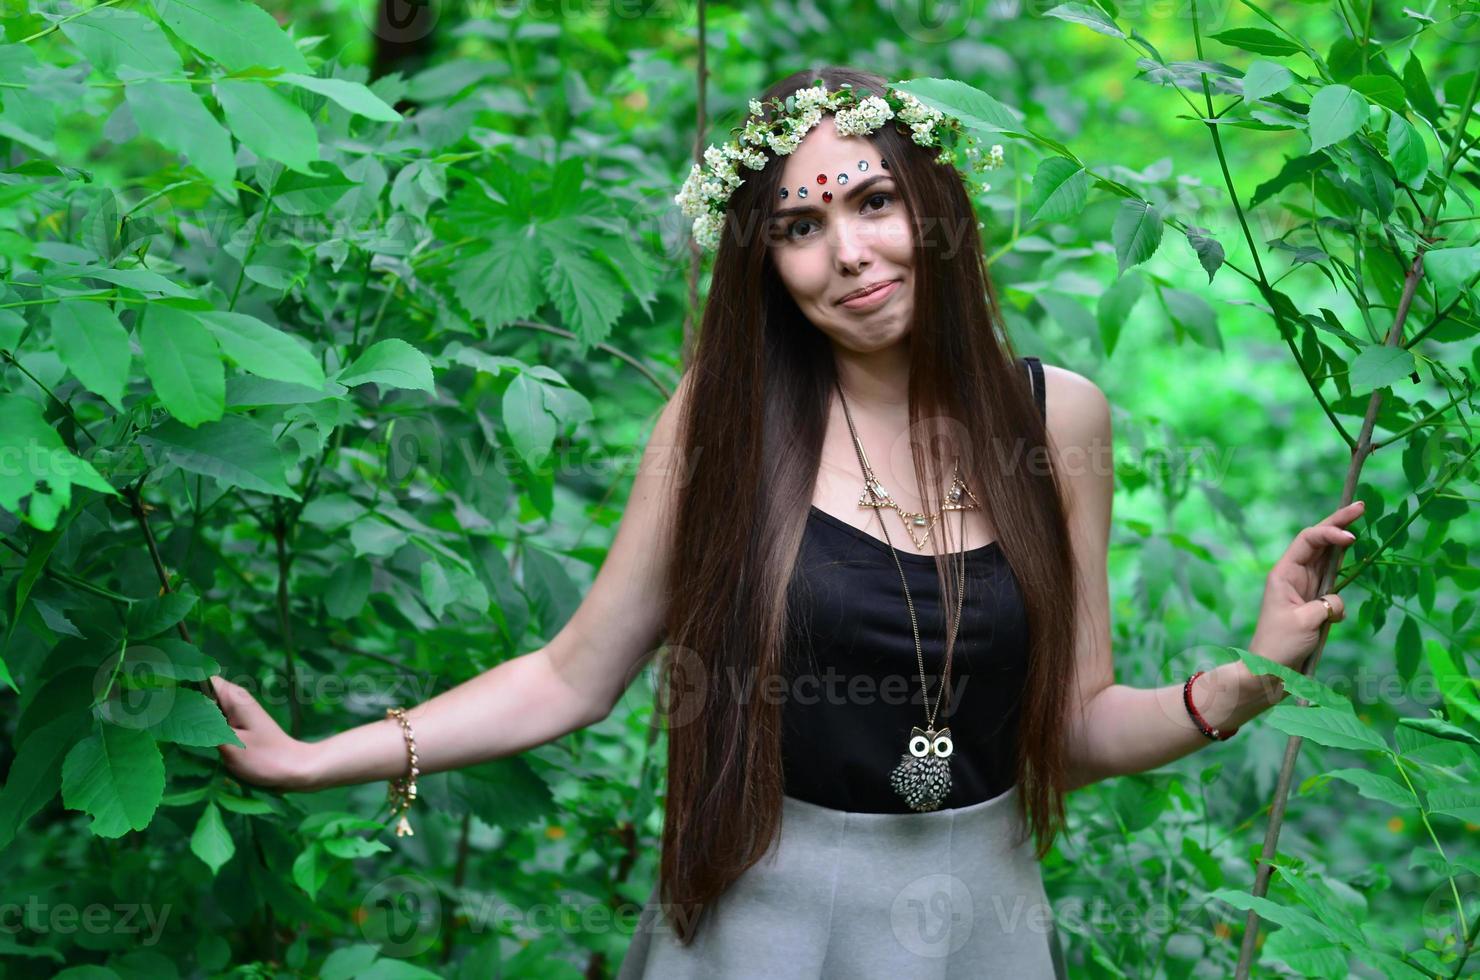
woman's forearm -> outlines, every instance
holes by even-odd
[[[1144,772],[1158,768],[1214,743],[1198,730],[1183,703],[1183,682],[1157,688],[1137,688],[1115,683],[1088,701],[1081,719],[1070,726],[1069,747],[1070,788],[1077,788],[1109,777]],[[1209,726],[1222,731],[1241,726],[1281,700],[1284,695],[1283,684],[1271,676],[1254,676],[1240,660],[1209,669],[1193,683],[1192,701]]]
[[[420,775],[460,768],[520,753],[597,722],[603,714],[560,678],[543,649],[508,660],[427,701],[405,710],[416,744]],[[308,791],[395,778],[408,772],[407,746],[398,720],[384,717],[307,745],[298,788]]]

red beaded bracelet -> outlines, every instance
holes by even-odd
[[[1237,726],[1224,733],[1210,726],[1193,705],[1191,694],[1192,686],[1196,679],[1205,672],[1197,671],[1188,678],[1184,685],[1183,696],[1184,704],[1190,716],[1200,731],[1208,738],[1212,740],[1227,740],[1238,732]]]

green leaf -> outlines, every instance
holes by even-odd
[[[1187,241],[1197,255],[1201,266],[1207,272],[1210,284],[1225,259],[1224,248],[1205,228],[1189,227],[1186,232]]]
[[[191,426],[222,418],[224,410],[224,371],[218,344],[193,311],[155,304],[146,312],[140,336],[145,369],[161,402],[179,421]]]
[[[1418,56],[1410,55],[1403,72],[1403,84],[1410,104],[1423,116],[1432,122],[1436,122],[1441,118],[1442,113]]]
[[[384,841],[353,836],[327,838],[322,843],[324,850],[333,856],[348,860],[371,856],[377,853],[389,852],[390,848]]]
[[[1291,695],[1322,707],[1340,710],[1350,714],[1355,714],[1355,708],[1348,698],[1328,686],[1258,654],[1239,648],[1231,648],[1254,676],[1272,675],[1280,679],[1285,690]]]
[[[1175,324],[1197,343],[1207,348],[1221,351],[1223,346],[1214,310],[1202,297],[1190,292],[1168,288],[1161,291],[1169,315]]]
[[[319,971],[320,980],[356,980],[374,961],[379,953],[376,947],[364,944],[339,947],[329,954],[324,961]]]
[[[1402,808],[1418,807],[1419,802],[1410,791],[1389,777],[1361,769],[1344,768],[1329,771],[1327,775],[1349,783],[1356,787],[1362,797],[1380,802],[1384,802]]]
[[[522,372],[507,387],[502,400],[503,418],[512,442],[530,468],[536,468],[541,460],[548,452],[558,432],[557,421],[553,413],[547,409],[545,401],[545,385]]]
[[[547,263],[544,270],[544,285],[567,327],[575,331],[588,350],[605,339],[620,314],[624,292],[610,269],[568,238],[559,235],[545,238],[544,244],[547,251]]]
[[[205,807],[191,836],[190,850],[210,868],[213,877],[218,874],[221,867],[228,862],[235,852],[234,841],[224,825],[220,811],[214,802],[208,802]]]
[[[1400,726],[1416,729],[1439,738],[1459,742],[1465,742],[1480,749],[1480,737],[1458,726],[1437,717],[1422,719],[1405,717],[1398,720]]]
[[[1366,74],[1353,77],[1349,83],[1352,88],[1371,102],[1381,105],[1397,113],[1403,113],[1407,108],[1407,101],[1404,87],[1394,76],[1383,74]]]
[[[197,51],[233,72],[256,67],[277,68],[300,73],[309,70],[304,57],[270,13],[254,3],[237,0],[154,0],[153,6],[158,15],[174,34]]]
[[[341,384],[352,386],[372,382],[396,388],[425,390],[430,393],[436,392],[430,363],[422,352],[403,340],[391,338],[375,343],[352,363],[340,371],[334,379]]]
[[[1471,281],[1480,270],[1480,245],[1435,249],[1424,254],[1424,276],[1435,284],[1441,306],[1449,303],[1463,291],[1469,291]]]
[[[168,460],[184,470],[210,477],[224,487],[238,487],[296,500],[301,498],[286,482],[287,449],[276,442],[268,429],[254,419],[242,416],[229,416],[215,423],[202,425],[192,430],[170,420],[140,435],[139,440],[144,447],[163,454]]]
[[[87,389],[97,394],[116,409],[122,411],[122,397],[132,358],[127,331],[105,302],[65,299],[51,308],[51,324],[58,357]]]
[[[1472,788],[1434,790],[1428,793],[1428,812],[1452,816],[1468,822],[1480,822],[1480,793]]]
[[[1351,363],[1349,381],[1353,391],[1369,392],[1373,389],[1390,385],[1415,371],[1415,360],[1411,351],[1402,347],[1374,344],[1365,347]]]
[[[1426,657],[1451,719],[1459,720],[1467,715],[1471,721],[1480,722],[1480,699],[1476,690],[1476,679],[1470,676],[1466,670],[1463,658],[1452,653],[1436,640],[1431,639],[1425,642]]]
[[[1416,128],[1400,115],[1394,114],[1390,119],[1387,131],[1387,154],[1399,182],[1413,189],[1421,187],[1428,171],[1428,160],[1426,147]]]
[[[16,756],[10,767],[4,786],[0,791],[0,851],[9,845],[23,824],[55,796],[60,786],[60,775],[64,757],[88,731],[88,716],[73,712],[54,717],[44,726],[32,732],[16,748]]]
[[[1257,186],[1248,206],[1252,209],[1290,185],[1298,182],[1305,185],[1310,174],[1326,167],[1332,162],[1324,153],[1314,153],[1286,160],[1278,174],[1273,178]]]
[[[1395,638],[1395,657],[1400,676],[1406,682],[1411,682],[1415,675],[1422,653],[1420,633],[1416,620],[1410,615],[1405,613]],[[1421,485],[1424,481],[1420,478],[1414,484]]]
[[[1088,176],[1080,164],[1062,157],[1048,157],[1040,163],[1034,175],[1029,205],[1032,221],[1060,221],[1078,215],[1084,204],[1089,184]]]
[[[316,899],[317,892],[327,879],[330,869],[328,863],[322,860],[321,846],[316,842],[311,844],[294,860],[291,871],[292,880],[312,898]]]
[[[129,78],[144,75],[181,75],[184,64],[164,33],[154,21],[135,12],[114,7],[99,7],[87,11],[85,16],[60,19],[58,26],[100,73],[115,79],[125,76],[119,73],[126,71]]]
[[[290,169],[311,175],[316,173],[309,165],[320,158],[318,137],[312,122],[302,108],[261,82],[220,78],[216,83],[216,91],[231,131],[258,156],[280,162]]]
[[[225,355],[243,369],[264,378],[304,385],[321,390],[326,380],[321,366],[310,350],[296,338],[252,316],[224,311],[208,311],[200,314],[201,320],[214,336]]]
[[[236,174],[236,166],[229,134],[190,85],[148,80],[130,82],[125,89],[125,96],[139,130],[168,149],[182,155],[209,180],[218,187],[229,187]]]
[[[175,626],[186,617],[198,602],[198,596],[190,592],[170,592],[137,601],[128,608],[125,621],[129,637],[142,640],[155,636]]]
[[[1355,133],[1362,128],[1368,117],[1368,103],[1359,93],[1344,85],[1329,85],[1322,88],[1311,101],[1307,117],[1312,152],[1333,144]]]
[[[1255,910],[1261,918],[1278,924],[1304,937],[1324,938],[1332,942],[1341,942],[1340,936],[1327,926],[1313,918],[1304,911],[1282,905],[1263,897],[1258,897],[1233,889],[1219,889],[1209,893],[1209,897],[1226,903],[1244,911]]]
[[[1243,94],[1246,101],[1251,102],[1260,100],[1283,91],[1294,83],[1294,76],[1286,67],[1273,62],[1262,60],[1254,60],[1242,79]]]
[[[1097,300],[1096,318],[1102,344],[1107,358],[1111,356],[1120,335],[1143,291],[1144,281],[1139,273],[1132,272],[1118,278]]]
[[[24,520],[41,530],[48,531],[55,527],[58,516],[70,506],[72,486],[82,486],[116,496],[116,491],[87,461],[72,454],[54,427],[47,423],[37,403],[20,395],[0,394],[0,460],[11,461],[10,465],[0,466],[0,507],[21,516],[20,501],[30,498]]]
[[[1282,703],[1270,710],[1267,717],[1271,726],[1289,735],[1301,737],[1330,747],[1363,750],[1387,751],[1387,745],[1379,735],[1350,713],[1317,706],[1301,707]]]
[[[458,300],[471,316],[483,322],[490,332],[514,320],[529,318],[535,314],[544,299],[544,291],[540,281],[541,262],[539,250],[525,232],[511,229],[493,240],[488,250],[467,257],[452,274],[451,283]]]
[[[1043,15],[1074,23],[1078,23],[1104,35],[1124,39],[1127,35],[1101,10],[1083,3],[1071,2],[1060,4],[1044,11]]]
[[[97,836],[116,839],[131,830],[142,830],[148,826],[163,794],[165,775],[163,761],[153,737],[144,731],[102,723],[95,732],[76,744],[68,753],[63,763],[61,785],[63,803],[67,808],[84,811],[93,818],[89,829]]]
[[[1275,56],[1287,56],[1300,53],[1302,49],[1298,44],[1282,36],[1261,28],[1237,28],[1209,35],[1214,39],[1229,46],[1254,53]]]
[[[899,90],[908,92],[927,104],[961,120],[963,126],[984,131],[1025,132],[1022,113],[977,88],[955,79],[945,78],[921,78],[900,82],[894,86]]]
[[[220,665],[193,645],[175,637],[156,637],[140,642],[131,641],[125,656],[124,670],[132,676],[149,677],[178,683],[204,680],[219,673]]]
[[[352,113],[377,121],[396,122],[403,118],[401,114],[378,97],[361,83],[335,78],[322,78],[296,73],[285,73],[275,77],[275,81],[290,84],[325,96]]]
[[[284,172],[273,188],[273,206],[284,213],[297,216],[323,214],[347,194],[362,185],[350,178],[336,165],[327,161],[318,161],[318,167],[321,173],[317,175],[302,174],[295,171]]]
[[[1124,274],[1126,269],[1146,261],[1158,248],[1162,238],[1163,230],[1162,218],[1158,209],[1147,201],[1131,198],[1122,201],[1112,227],[1112,237],[1117,257],[1119,274]]]
[[[196,690],[185,687],[175,687],[164,692],[171,698],[168,714],[148,728],[157,741],[204,747],[212,747],[224,744],[245,747],[235,733],[214,701]]]

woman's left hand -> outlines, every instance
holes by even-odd
[[[1330,612],[1316,594],[1329,549],[1348,547],[1356,539],[1345,527],[1364,514],[1364,504],[1358,500],[1335,512],[1319,523],[1300,531],[1267,577],[1259,619],[1248,649],[1252,652],[1298,671],[1316,647],[1327,619],[1337,623],[1345,618],[1344,603],[1338,594],[1328,592],[1324,597],[1332,607]]]

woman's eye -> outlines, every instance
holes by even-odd
[[[785,229],[785,236],[789,239],[795,239],[799,237],[796,233],[800,226],[813,224],[812,219],[802,218],[794,222]],[[864,210],[867,210],[869,205],[881,198],[886,202],[892,202],[894,196],[888,192],[880,191],[870,195],[864,202]],[[874,209],[875,210],[882,210],[882,206]]]
[[[798,237],[794,234],[799,226],[811,224],[811,220],[804,218],[792,223],[786,230],[786,237],[793,238]]]

